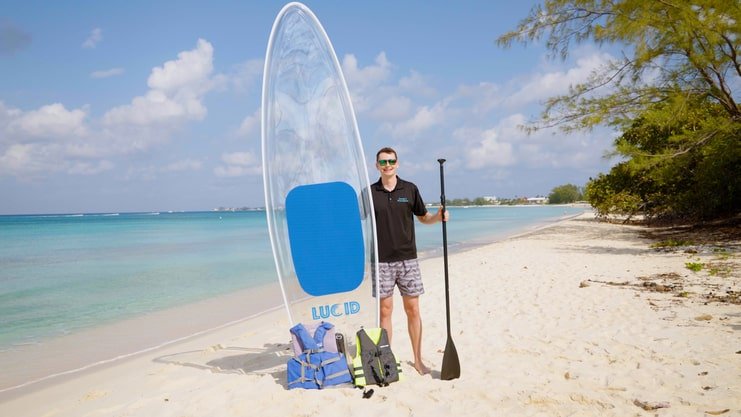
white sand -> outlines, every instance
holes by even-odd
[[[596,223],[588,214],[530,234],[449,256],[453,338],[460,358],[462,378],[447,382],[438,379],[446,336],[443,267],[442,258],[427,259],[421,263],[427,292],[421,300],[424,323],[423,354],[434,373],[422,377],[409,365],[412,358],[400,298],[394,318],[394,351],[403,363],[406,380],[383,388],[374,387],[375,393],[370,399],[361,399],[361,391],[349,386],[319,391],[285,389],[285,363],[288,358],[288,324],[283,309],[92,371],[0,403],[0,416],[145,416],[297,416],[301,415],[376,416],[383,412],[390,416],[644,416],[699,416],[729,410],[720,415],[741,416],[741,326],[741,308],[737,305],[704,301],[699,293],[686,298],[606,283],[626,282],[640,284],[643,277],[672,272],[698,284],[694,289],[699,292],[710,284],[739,291],[741,284],[738,271],[723,279],[689,271],[684,262],[710,260],[714,254],[661,253],[649,248],[649,242],[638,238],[637,227]],[[646,412],[638,404],[670,406]],[[738,252],[730,258],[738,265]]]

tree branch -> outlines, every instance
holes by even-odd
[[[738,75],[741,76],[741,63],[738,58],[735,47],[732,41],[728,37],[728,36],[724,34],[720,34],[721,38],[725,41],[729,48],[730,54],[728,55],[731,59]]]

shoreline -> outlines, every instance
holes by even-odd
[[[104,325],[86,329],[31,345],[25,345],[23,350],[7,350],[0,353],[0,369],[5,370],[0,376],[0,402],[7,398],[13,398],[41,388],[63,382],[78,375],[161,349],[171,345],[187,341],[283,308],[283,304],[275,306],[265,300],[281,298],[278,282],[242,290],[236,292],[154,312]],[[239,306],[248,302],[254,306],[243,314],[239,312]],[[26,363],[41,364],[33,369],[23,369]],[[54,357],[65,357],[65,364],[56,363]],[[133,339],[121,335],[134,335]]]
[[[481,238],[473,239],[458,243],[448,244],[448,254],[452,255],[476,249],[482,247],[498,243],[506,240],[513,239],[537,232],[541,230],[578,217],[586,215],[593,215],[593,211],[587,211],[580,213],[564,215],[557,218],[536,222],[525,228],[514,230],[510,230],[491,235],[485,238]],[[442,258],[442,242],[441,240],[440,247],[432,250],[428,250],[418,251],[418,258],[420,261],[433,258]],[[498,207],[500,206],[481,206],[485,208]]]
[[[424,321],[423,356],[434,372],[424,377],[413,372],[404,316],[398,291],[394,316],[394,350],[408,380],[378,389],[372,399],[363,401],[358,390],[347,387],[321,391],[286,390],[284,365],[290,354],[287,317],[280,308],[151,351],[64,378],[0,402],[2,415],[96,416],[101,415],[265,415],[269,417],[317,412],[328,402],[339,413],[348,413],[360,406],[369,413],[391,412],[395,415],[492,415],[636,415],[645,407],[669,405],[668,415],[696,415],[707,411],[741,410],[738,339],[741,322],[737,305],[705,301],[703,289],[739,291],[741,282],[737,273],[722,279],[707,273],[690,272],[685,266],[688,261],[714,263],[714,253],[665,252],[649,248],[650,241],[640,234],[645,228],[597,222],[587,213],[493,243],[450,255],[452,333],[461,361],[462,377],[453,381],[441,381],[439,371],[446,330],[442,283],[442,259],[438,256],[420,261],[426,292],[420,301]],[[691,295],[681,297],[640,284],[668,279],[681,279]],[[729,253],[730,262],[738,263],[738,252]]]
[[[21,349],[8,349],[0,352],[0,369],[5,370],[0,376],[0,401],[17,397],[44,387],[68,380],[78,375],[175,344],[186,341],[277,310],[283,311],[284,303],[272,304],[265,300],[282,300],[279,284],[275,282],[244,289],[235,292],[153,312],[139,316],[81,330],[68,335],[54,337],[41,342],[23,345]],[[532,233],[582,215],[578,213],[540,222],[515,232],[503,232],[486,238],[449,245],[449,256]],[[181,324],[178,332],[165,332],[153,335],[152,329],[169,329],[172,323],[183,317],[190,322],[184,326]],[[442,257],[442,248],[420,252],[419,261]],[[24,363],[44,364],[40,368],[24,369]],[[65,356],[65,364],[54,361],[53,357]],[[238,309],[238,305],[253,305],[242,313]],[[116,335],[135,335],[134,340],[122,337]],[[209,315],[214,311],[220,311],[216,316]]]

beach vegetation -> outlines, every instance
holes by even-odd
[[[473,199],[465,198],[446,199],[445,206],[456,206],[460,207],[477,206],[506,205],[504,206],[522,205],[531,204],[526,197],[504,198],[494,200],[486,197],[477,197]]]
[[[680,240],[668,239],[662,241],[656,242],[650,245],[651,248],[672,248],[688,246],[692,246],[695,244],[691,241],[685,240]]]
[[[702,264],[704,263],[694,262],[686,262],[685,265],[686,268],[694,272],[698,272],[702,270],[704,265]]]
[[[507,47],[516,41],[527,43],[543,39],[552,57],[566,58],[574,45],[590,39],[599,45],[611,45],[622,49],[620,57],[609,59],[583,82],[571,86],[567,93],[548,99],[539,118],[523,127],[529,131],[557,127],[567,132],[608,126],[621,132],[608,156],[619,161],[608,173],[600,173],[585,185],[585,199],[596,208],[598,216],[643,214],[647,219],[690,220],[705,220],[737,215],[741,207],[741,111],[737,102],[741,80],[741,9],[735,1],[697,0],[677,2],[630,0],[547,0],[541,5],[536,5],[515,29],[500,36],[497,44]]]
[[[491,205],[492,203],[491,201],[486,199],[482,197],[478,197],[474,199],[464,198],[446,199],[446,205],[451,206],[476,206]]]
[[[549,204],[568,204],[583,200],[583,193],[580,187],[573,184],[567,184],[555,187],[548,196],[548,200]]]
[[[716,260],[723,261],[727,260],[731,258],[731,254],[728,252],[719,252],[721,253],[716,253]]]
[[[710,276],[729,277],[733,272],[733,265],[727,262],[722,262],[726,260],[724,259],[722,260],[717,260],[708,264],[706,268]]]
[[[651,218],[673,218],[710,219],[733,214],[738,211],[741,200],[741,181],[736,173],[741,171],[741,123],[729,123],[720,106],[700,97],[696,97],[690,103],[691,109],[676,109],[672,103],[657,103],[636,119],[631,127],[615,140],[615,154],[625,159],[606,173],[591,179],[585,188],[586,197],[601,215],[642,213]],[[696,143],[696,132],[705,132],[702,143]],[[670,120],[669,114],[675,114],[674,118]]]

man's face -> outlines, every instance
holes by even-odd
[[[376,168],[378,169],[382,176],[390,177],[396,175],[396,170],[398,166],[397,156],[393,153],[389,153],[383,152],[380,153],[376,162]]]

